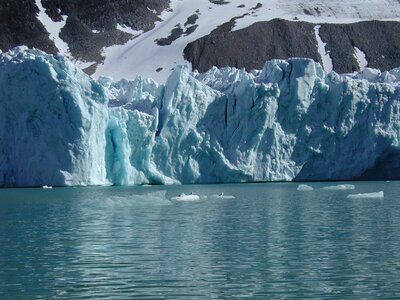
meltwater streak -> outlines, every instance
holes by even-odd
[[[398,199],[400,182],[355,182],[355,193],[367,193],[384,190],[385,200],[367,199],[356,201],[345,198],[350,192],[345,190],[321,190],[325,183],[308,183],[314,190],[307,192],[299,192],[296,183],[135,187],[72,188],[0,190],[0,299],[81,299],[86,298],[107,299],[158,298],[178,299],[245,298],[306,298],[375,298],[396,297],[400,296],[400,203]],[[200,196],[200,200],[193,202],[170,202],[170,198],[178,194],[192,192]],[[236,196],[234,199],[212,199],[211,195],[222,193]]]

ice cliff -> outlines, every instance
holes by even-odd
[[[318,63],[307,59],[274,60],[267,62],[262,70],[249,73],[233,68],[213,69],[203,74],[191,73],[187,67],[175,68],[164,86],[150,79],[137,78],[133,81],[122,80],[115,82],[107,78],[93,80],[62,57],[53,57],[40,51],[19,47],[0,55],[0,186],[83,185],[167,184],[176,183],[237,182],[291,180],[319,180],[400,178],[400,68],[384,73],[368,68],[357,74],[339,75],[333,72],[326,74]]]

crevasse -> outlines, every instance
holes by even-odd
[[[91,79],[64,57],[53,57],[40,51],[19,47],[0,55],[0,186],[32,186],[161,184],[306,180],[391,179],[400,177],[399,133],[400,117],[400,69],[384,72],[367,68],[360,73],[340,75],[333,72],[326,74],[318,63],[308,59],[273,60],[265,63],[264,70],[248,72],[234,68],[212,69],[203,74],[193,73],[186,67],[177,67],[163,86],[150,79],[137,78],[133,81],[123,80],[114,83],[110,78]]]

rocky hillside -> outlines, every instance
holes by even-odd
[[[51,29],[47,28],[58,23],[64,22],[58,36],[68,45],[68,51],[71,57],[84,62],[102,62],[104,58],[101,53],[103,48],[115,45],[123,44],[134,37],[134,31],[147,31],[153,28],[156,21],[160,20],[158,16],[161,12],[169,7],[169,1],[163,0],[144,0],[140,1],[130,0],[119,1],[105,0],[76,0],[72,1],[54,0],[9,0],[0,2],[0,19],[5,27],[0,34],[0,49],[5,50],[21,45],[38,48],[52,54],[60,52],[49,35]],[[41,7],[49,19],[44,25],[38,16]]]
[[[240,30],[232,31],[234,20],[226,23],[219,27],[208,35],[188,44],[184,51],[185,59],[191,62],[194,69],[204,72],[214,66],[222,67],[227,66],[250,69],[261,69],[266,60],[278,58],[285,59],[291,57],[307,57],[324,64],[322,56],[317,46],[316,25],[318,30],[318,35],[326,45],[326,49],[332,62],[333,70],[339,73],[347,73],[357,71],[363,67],[357,56],[357,51],[361,51],[365,56],[369,67],[387,70],[400,66],[400,22],[384,21],[365,21],[348,24],[325,24],[317,25],[306,22],[289,21],[280,19],[276,19],[269,21],[256,23]]]
[[[56,54],[58,51],[54,44],[54,42],[49,39],[49,35],[42,23],[38,19],[36,15],[40,12],[34,0],[8,0],[6,1],[0,1],[0,18],[2,25],[2,29],[0,33],[0,49],[7,50],[20,45],[26,45],[29,47],[35,47],[52,54]]]

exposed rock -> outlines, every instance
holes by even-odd
[[[132,29],[147,31],[153,28],[156,21],[160,20],[158,16],[161,12],[169,7],[169,1],[161,0],[145,0],[141,1],[129,0],[122,1],[102,0],[77,0],[73,1],[55,0],[40,0],[50,18],[56,22],[62,20],[62,16],[67,16],[66,26],[62,30],[60,36],[68,45],[73,57],[86,61],[102,62],[104,58],[101,54],[101,48],[117,44],[122,44],[132,38],[131,34],[117,30],[118,23]],[[46,30],[37,17],[38,9],[34,0],[8,0],[0,2],[0,18],[3,27],[0,36],[0,49],[4,51],[19,45],[38,48],[54,55],[58,51]]]
[[[354,56],[354,47],[361,49],[366,55],[369,67],[376,68],[383,70],[388,70],[400,66],[400,23],[387,21],[367,21],[351,24],[325,24],[320,27],[320,35],[323,41],[327,43],[327,48],[333,61],[334,70],[340,73],[349,72],[359,70],[359,66]]]
[[[313,28],[317,25],[305,22],[298,22],[276,19],[270,21],[256,23],[244,29],[233,31],[235,18],[220,26],[208,35],[188,44],[184,51],[185,58],[192,63],[194,69],[204,72],[214,66],[220,67],[229,66],[248,69],[261,69],[265,60],[278,58],[285,59],[292,57],[306,57],[321,62],[321,58],[316,45],[315,33]],[[387,21],[366,21],[352,24],[322,24],[320,28],[320,36],[330,54],[335,72],[342,73],[352,72],[361,69],[353,53],[356,47],[365,53],[369,67],[378,68],[382,70],[389,70],[400,65],[400,23]]]
[[[5,0],[0,2],[0,18],[2,27],[0,35],[0,49],[7,50],[22,44],[32,48],[33,47],[40,49],[48,53],[55,54],[57,53],[57,49],[54,44],[54,42],[49,39],[49,34],[44,27],[41,22],[37,19],[36,15],[39,11],[34,1],[35,0]]]
[[[171,31],[169,36],[165,38],[161,38],[156,40],[157,45],[162,46],[170,45],[172,42],[181,37],[181,36],[184,32],[178,23],[178,25],[172,30]]]
[[[317,42],[314,35],[314,25],[309,23],[301,22],[292,22],[279,19],[275,19],[268,22],[262,22],[256,23],[244,29],[234,31],[230,31],[234,25],[234,19],[219,27],[208,35],[188,44],[184,51],[185,58],[192,63],[193,68],[203,72],[214,66],[222,67],[229,66],[240,68],[245,68],[248,70],[262,68],[265,60],[277,58],[302,57],[311,58],[320,62],[320,58],[316,46]]]

